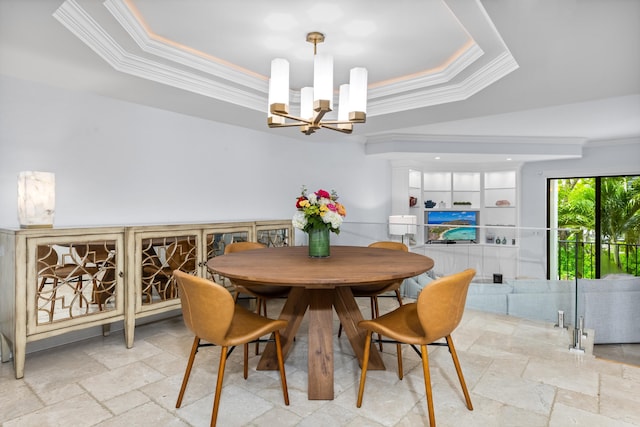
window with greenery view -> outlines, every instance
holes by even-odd
[[[570,279],[576,276],[584,278],[600,278],[610,274],[628,274],[640,276],[639,256],[638,251],[640,244],[640,175],[631,176],[567,178],[549,180],[549,228],[570,229],[550,234],[548,261],[550,278]]]

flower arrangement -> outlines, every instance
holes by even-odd
[[[334,189],[330,193],[321,189],[315,192],[309,194],[307,190],[306,186],[302,186],[301,195],[297,198],[296,203],[297,212],[295,212],[292,222],[294,227],[305,232],[312,230],[327,229],[337,234],[341,231],[339,229],[346,214],[346,210],[344,206],[337,202],[338,196]]]

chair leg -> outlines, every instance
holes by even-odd
[[[264,316],[267,317],[266,312],[266,300],[262,298],[258,297],[256,299],[256,314],[261,315],[262,311],[264,311]],[[259,355],[259,338],[255,343],[255,355]]]
[[[51,299],[49,317],[49,322],[53,322],[54,315],[55,309],[55,304],[57,292],[58,282],[58,278],[54,277],[52,282]],[[46,278],[43,278],[39,290],[39,294],[45,284]]]
[[[282,389],[283,389],[283,394],[285,405],[289,406],[289,400],[288,389],[286,380],[286,376],[284,366],[284,360],[282,351],[281,342],[279,331],[275,330],[274,334],[276,346],[276,350],[278,362],[278,366],[280,373]]]
[[[246,380],[248,377],[248,343],[245,343],[243,346],[244,359],[243,368],[244,379]]]
[[[397,349],[398,369],[398,376],[401,381],[403,378],[403,373],[402,354],[402,347],[400,343],[397,344]]]
[[[456,370],[465,398],[467,407],[469,410],[473,410],[473,407],[463,375],[451,336],[450,335],[446,337],[447,344],[455,366]]]
[[[395,291],[396,297],[398,301],[400,306],[404,305],[403,304],[402,298],[400,293],[399,289],[396,289]]]
[[[368,331],[365,342],[363,359],[361,376],[358,394],[357,403],[357,407],[360,408],[362,404],[363,395],[365,384],[368,365],[370,354],[371,341],[372,337],[372,332]]]
[[[372,319],[375,319],[379,317],[379,307],[378,300],[377,296],[375,296],[371,298],[372,308]],[[382,336],[378,333],[378,339],[379,349],[382,353],[383,349]]]
[[[200,341],[199,337],[195,336],[194,339],[191,351],[185,372],[183,379],[182,385],[180,390],[176,405],[176,408],[180,408],[183,397],[189,378],[195,357],[196,352],[197,352]]]
[[[218,371],[216,387],[211,422],[211,427],[215,427],[217,419],[218,412],[222,386],[223,384],[224,372],[226,363],[228,348],[226,345],[221,348],[221,353]]]
[[[433,403],[432,394],[432,388],[430,379],[430,375],[428,357],[428,352],[427,345],[422,344],[421,349],[423,368],[426,396],[428,411],[429,419],[429,423],[431,427],[435,427],[435,420]]]

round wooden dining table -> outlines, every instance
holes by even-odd
[[[363,359],[366,332],[356,326],[363,318],[350,287],[377,284],[386,284],[418,275],[433,268],[433,259],[415,253],[379,248],[348,246],[331,246],[331,256],[324,258],[309,258],[307,246],[275,247],[237,252],[215,257],[208,261],[207,266],[210,271],[228,278],[235,284],[248,286],[265,285],[291,286],[291,290],[279,317],[288,321],[288,326],[281,334],[284,357],[288,354],[305,313],[309,310],[308,345],[308,399],[332,400],[334,396],[333,327],[333,307],[336,312],[360,365]],[[277,370],[277,360],[274,342],[269,342],[265,348],[258,364],[258,370]],[[369,369],[384,369],[384,364],[375,346],[371,346]]]

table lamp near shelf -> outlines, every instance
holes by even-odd
[[[401,236],[402,242],[403,244],[405,235],[415,235],[417,231],[417,215],[390,215],[389,218],[389,235],[394,236]]]

